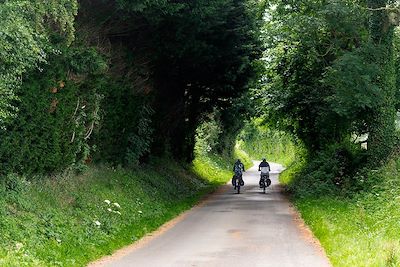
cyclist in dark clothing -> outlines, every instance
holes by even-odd
[[[233,170],[235,173],[236,174],[239,176],[240,176],[243,174],[241,173],[245,171],[243,163],[242,163],[239,158],[235,163],[233,169]]]
[[[269,178],[270,166],[268,162],[267,163],[265,157],[259,165],[258,171],[261,171],[260,178],[260,188],[261,186],[261,180],[263,175],[268,175]]]
[[[235,187],[236,190],[236,179],[240,179],[240,184],[243,185],[244,183],[242,177],[242,173],[245,171],[243,163],[242,163],[239,158],[235,163],[233,168],[234,176],[232,179],[232,183]]]

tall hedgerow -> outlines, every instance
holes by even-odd
[[[40,65],[41,70],[32,71],[22,81],[16,92],[18,99],[14,104],[17,109],[16,118],[9,122],[6,128],[0,130],[0,165],[1,173],[13,172],[25,174],[50,173],[61,171],[70,166],[81,167],[85,161],[90,160],[90,153],[91,149],[89,142],[93,132],[100,119],[100,105],[102,97],[97,90],[101,85],[101,75],[106,67],[105,63],[95,50],[84,47],[65,47],[49,57],[47,62]]]
[[[54,32],[62,35],[64,44],[70,44],[74,38],[74,20],[77,13],[78,5],[77,0],[57,0],[53,1],[35,0],[30,1],[22,0],[5,0],[0,2],[0,112],[0,126],[4,128],[7,121],[16,116],[16,107],[12,103],[16,98],[16,92],[21,84],[22,80],[26,73],[38,68],[41,63],[45,62],[54,49],[50,37]]]

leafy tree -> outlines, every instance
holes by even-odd
[[[0,124],[3,128],[6,122],[16,115],[16,107],[10,103],[16,99],[15,90],[20,86],[23,75],[34,68],[38,68],[39,64],[45,62],[48,54],[56,52],[51,45],[51,38],[52,33],[57,32],[64,35],[63,41],[70,44],[74,37],[74,18],[77,12],[77,1],[73,0],[57,0],[53,1],[35,0],[30,1],[22,0],[2,0],[0,3],[0,108]]]
[[[17,117],[8,123],[6,129],[0,129],[0,164],[1,174],[11,173],[18,173],[27,175],[55,173],[60,172],[69,167],[81,168],[86,162],[90,161],[92,148],[89,142],[92,134],[100,119],[99,113],[101,97],[98,90],[101,86],[101,76],[105,69],[105,63],[95,50],[84,47],[60,48],[60,54],[49,57],[46,64],[40,64],[41,71],[37,70],[28,72],[15,92],[19,100],[14,104],[18,109]]]
[[[196,129],[203,119],[216,108],[225,109],[232,105],[234,99],[242,95],[246,88],[247,83],[253,74],[253,60],[259,56],[258,49],[258,16],[259,8],[258,1],[218,0],[204,1],[126,1],[99,1],[96,9],[100,22],[99,30],[106,43],[110,42],[114,49],[119,46],[120,55],[127,55],[115,57],[111,52],[111,79],[120,80],[126,96],[124,114],[114,115],[123,117],[127,114],[137,113],[135,107],[142,97],[147,98],[150,106],[154,111],[152,119],[154,131],[153,138],[152,153],[161,154],[170,149],[175,157],[191,161],[193,157]],[[93,12],[91,1],[82,1],[82,9],[79,19],[85,26],[90,19]],[[125,120],[120,123],[122,129],[129,129],[133,121]],[[143,84],[137,84],[137,79],[140,75],[148,81]],[[122,141],[120,152],[126,147]],[[106,93],[112,102],[113,95]],[[148,62],[139,66],[140,62]],[[120,146],[114,143],[115,148]],[[141,87],[146,87],[145,91]]]
[[[258,44],[257,23],[254,13],[257,7],[254,1],[221,0],[207,1],[185,2],[184,7],[176,14],[166,16],[162,23],[157,24],[157,38],[155,42],[158,48],[157,66],[155,70],[156,80],[160,87],[156,94],[157,111],[166,114],[166,119],[157,122],[156,128],[165,133],[171,143],[174,155],[181,156],[190,161],[193,157],[193,152],[195,131],[202,118],[201,114],[206,114],[216,107],[227,108],[246,90],[246,86],[254,71],[252,61],[258,57],[257,48]],[[158,147],[165,139],[156,139]]]
[[[334,143],[350,142],[353,135],[369,134],[368,147],[372,160],[383,159],[389,154],[394,145],[395,92],[395,80],[393,48],[393,25],[390,19],[391,9],[388,1],[323,1],[304,0],[295,2],[281,1],[271,1],[266,17],[265,35],[267,69],[265,81],[265,93],[260,95],[266,105],[270,106],[267,113],[271,122],[275,121],[277,125],[293,133],[300,138],[311,152],[316,152]]]
[[[366,38],[365,15],[362,8],[355,4],[332,1],[312,1],[304,0],[288,4],[287,1],[276,1],[267,14],[266,33],[265,40],[267,47],[266,57],[267,62],[265,106],[270,106],[268,117],[282,127],[298,136],[310,151],[315,151],[323,148],[324,144],[332,142],[341,142],[347,135],[352,122],[346,118],[346,114],[334,111],[335,107],[348,108],[342,106],[342,99],[334,83],[340,83],[342,78],[338,73],[335,66],[339,66],[340,58],[348,52],[357,49]]]
[[[393,45],[394,27],[399,22],[390,20],[390,10],[386,7],[393,1],[383,0],[374,1],[368,0],[368,6],[372,13],[369,20],[371,37],[372,42],[379,48],[376,62],[379,67],[379,74],[373,82],[378,87],[382,101],[378,107],[371,114],[369,146],[373,159],[378,160],[384,159],[392,152],[395,141],[395,125],[396,107],[395,96],[396,92],[395,81],[396,81],[394,64]]]

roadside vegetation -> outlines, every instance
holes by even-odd
[[[130,170],[119,167],[93,167],[78,175],[68,172],[52,177],[37,177],[29,179],[15,175],[8,175],[2,182],[0,188],[1,199],[0,204],[0,266],[84,266],[88,263],[134,242],[191,207],[198,202],[201,197],[229,181],[232,176],[231,170],[234,160],[220,157],[204,155],[196,158],[193,165],[181,164],[161,158],[154,159],[154,163],[142,165],[134,170]]]
[[[400,176],[398,117],[400,110],[400,2],[385,0],[264,0],[133,1],[43,0],[1,0],[0,5],[0,164],[0,265],[79,266],[137,239],[194,204],[202,195],[229,180],[234,159],[241,157],[247,168],[252,164],[250,158],[281,162],[288,168],[281,177],[295,204],[322,243],[335,266],[400,266],[399,184]]]
[[[234,158],[242,157],[248,167],[251,163],[243,152],[233,150],[237,134],[248,113],[245,94],[258,77],[258,60],[261,54],[261,43],[259,37],[263,6],[259,1],[251,0],[172,1],[122,0],[115,1],[65,0],[44,1],[4,0],[0,4],[0,266],[83,266],[87,263],[135,241],[192,206],[204,195],[230,179]],[[215,133],[212,138],[198,137],[198,128],[204,133]],[[218,132],[213,132],[213,126],[218,125]]]
[[[246,152],[253,160],[262,160],[264,157],[268,161],[280,163],[287,167],[291,166],[295,162],[296,158],[299,154],[292,137],[288,134],[282,131],[276,130],[264,124],[262,119],[254,119],[247,122],[238,136],[238,140],[236,145],[238,149]]]
[[[143,164],[133,169],[123,168],[122,166],[100,165],[87,167],[82,173],[78,174],[73,170],[52,176],[36,176],[32,177],[9,174],[2,179],[0,187],[0,266],[84,266],[88,263],[134,242],[194,205],[206,194],[227,183],[232,178],[232,167],[235,159],[240,158],[247,168],[253,166],[249,156],[238,148],[219,154],[215,152],[221,132],[213,120],[202,124],[196,136],[196,157],[192,164],[181,163],[165,158],[154,158],[151,163]]]
[[[321,242],[334,266],[400,266],[399,189],[400,175],[399,134],[396,128],[396,114],[399,110],[399,23],[398,11],[400,7],[398,1],[323,1],[303,0],[290,3],[278,0],[271,1],[266,13],[265,34],[265,72],[263,89],[254,91],[254,98],[260,101],[260,116],[266,118],[265,123],[269,128],[283,131],[296,141],[296,158],[280,178],[305,221]]]
[[[317,171],[313,171],[313,167],[307,164],[305,159],[293,165],[281,175],[280,179],[292,195],[292,200],[306,222],[320,241],[333,265],[338,266],[400,266],[400,240],[398,234],[400,228],[399,221],[400,215],[399,210],[400,193],[399,189],[400,175],[400,161],[398,156],[394,156],[385,166],[360,169],[351,177],[355,182],[339,180],[331,173],[337,166],[337,162],[329,162],[333,157],[322,158],[317,164],[325,165]]]

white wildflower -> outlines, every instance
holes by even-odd
[[[16,250],[19,251],[24,245],[21,243],[16,243],[15,246],[16,246]]]
[[[143,213],[140,209],[138,212],[138,213],[142,214]]]
[[[116,203],[113,203],[114,206],[118,208],[121,208],[119,204],[115,202]]]
[[[111,201],[107,199],[103,201],[109,205],[111,204]]]
[[[99,227],[100,227],[101,223],[97,220],[93,222],[95,223],[94,224]]]
[[[113,212],[111,208],[107,208],[107,209],[109,212]]]

